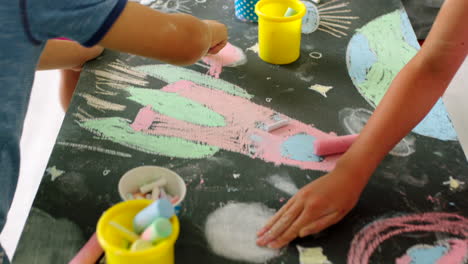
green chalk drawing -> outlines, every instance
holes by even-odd
[[[363,82],[357,83],[360,93],[375,107],[380,102],[397,73],[402,69],[417,52],[417,49],[405,41],[405,37],[402,28],[402,21],[401,16],[403,11],[397,10],[380,17],[367,24],[356,31],[366,37],[370,48],[368,52],[372,52],[376,58],[376,62],[369,68],[366,78]],[[349,48],[354,49],[364,48],[356,45]]]
[[[172,157],[192,159],[203,158],[213,156],[219,149],[219,148],[174,137],[159,136],[151,135],[135,131],[129,126],[129,122],[123,118],[115,117],[87,120],[78,123],[80,126],[92,132],[100,135],[104,138],[125,146],[141,151],[152,154],[158,154]]]
[[[185,68],[169,65],[160,64],[162,65],[147,65],[135,67],[132,69],[146,73],[149,75],[168,83],[173,83],[182,80],[186,80],[191,81],[201,86],[213,89],[221,90],[233,95],[239,96],[244,98],[251,99],[253,95],[248,94],[245,90],[238,86],[230,83],[223,80],[214,78],[210,76],[191,70]]]
[[[151,105],[154,110],[162,114],[181,120],[199,125],[213,127],[221,127],[226,125],[224,117],[201,104],[175,93],[149,89],[130,87],[129,86],[128,91],[131,95],[128,99],[132,100],[144,106]]]

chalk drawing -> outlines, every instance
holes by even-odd
[[[334,88],[332,87],[334,86],[328,86],[317,84],[316,84],[309,87],[309,90],[312,90],[317,92],[322,95],[322,96],[327,97],[327,92]]]
[[[269,97],[264,100],[268,103],[270,103],[272,100],[272,98],[269,98]]]
[[[299,253],[299,260],[300,264],[333,264],[328,259],[323,253],[323,248],[319,247],[308,248],[297,245],[297,249]]]
[[[303,19],[302,28],[302,33],[309,34],[318,30],[329,34],[335,37],[340,38],[349,35],[345,32],[350,29],[350,25],[353,20],[359,19],[359,17],[346,15],[352,12],[352,9],[346,9],[350,2],[344,2],[340,0],[332,0],[317,6],[315,4],[308,1],[302,0],[306,7],[306,14]]]
[[[240,178],[241,174],[235,173],[233,175],[234,180],[235,179],[236,179]]]
[[[207,218],[205,225],[205,235],[211,250],[216,254],[229,259],[252,263],[264,263],[278,256],[280,251],[263,247],[256,246],[256,232],[274,215],[275,210],[268,208],[264,205],[259,203],[243,203],[231,202],[211,213]]]
[[[151,8],[156,9],[162,12],[167,13],[186,13],[190,14],[192,13],[191,9],[186,5],[191,1],[189,0],[156,0],[152,5],[151,3]]]
[[[82,97],[86,100],[87,104],[99,110],[107,110],[118,111],[122,111],[126,109],[126,106],[118,104],[112,103],[108,101],[101,99],[98,98],[92,95],[85,93],[78,93],[77,95],[81,96]]]
[[[258,42],[256,43],[252,46],[246,49],[246,51],[251,51],[258,54],[259,50],[259,46]]]
[[[268,176],[267,182],[277,189],[291,196],[295,195],[299,190],[298,188],[292,180],[288,175],[284,176],[281,176],[276,174],[269,177]]]
[[[437,241],[435,245],[421,244],[416,245],[407,250],[405,255],[401,257],[396,260],[396,264],[426,263],[442,264],[449,263],[458,263],[460,264],[468,262],[468,240],[450,239],[446,240]]]
[[[219,78],[223,67],[236,67],[244,64],[247,62],[247,58],[243,51],[239,48],[229,43],[217,54],[205,56],[202,60],[210,66],[208,73],[215,78]]]
[[[133,156],[130,154],[126,153],[108,149],[100,148],[102,147],[93,146],[82,144],[67,142],[61,141],[56,143],[58,145],[75,148],[82,150],[87,150],[117,156],[126,158],[130,158]]]
[[[371,256],[374,252],[382,243],[391,238],[400,235],[417,232],[444,233],[463,239],[463,242],[455,241],[449,242],[451,250],[444,253],[444,255],[438,259],[440,261],[443,257],[446,262],[436,262],[439,263],[463,263],[461,262],[451,262],[461,256],[465,257],[468,253],[466,246],[466,242],[468,237],[468,219],[457,214],[433,212],[434,213],[428,213],[402,216],[376,221],[368,225],[356,234],[351,244],[347,262],[349,264],[359,263],[368,264]],[[398,260],[401,264],[408,263],[408,256]],[[459,243],[464,243],[466,247],[461,247]],[[436,256],[434,252],[432,252],[432,256]],[[422,252],[413,251],[417,254]],[[420,262],[424,264],[429,262]]]
[[[450,190],[454,191],[457,190],[462,187],[465,183],[465,182],[459,180],[454,178],[451,176],[449,176],[449,180],[444,182],[443,181],[443,185],[448,185],[450,189]]]
[[[363,128],[372,114],[372,112],[366,109],[360,108],[356,109],[346,108],[339,112],[339,117],[340,121],[346,130],[350,134],[358,134]],[[415,152],[415,137],[409,135],[404,138],[391,150],[389,154],[402,157],[409,156]]]
[[[416,38],[410,26],[409,20],[406,14],[403,10],[396,10],[373,20],[358,30],[351,39],[348,45],[346,57],[348,72],[354,84],[360,93],[372,107],[376,107],[380,102],[396,75],[404,66],[417,52],[419,48]],[[418,134],[443,140],[456,140],[457,136],[441,99],[440,99],[429,113],[413,131]]]
[[[57,169],[56,166],[53,166],[46,169],[47,174],[48,172],[51,176],[51,180],[54,181],[60,176],[64,174],[65,172],[65,171]]]
[[[109,169],[105,169],[103,172],[103,176],[107,176],[111,171]]]
[[[153,77],[161,80],[167,83],[174,83],[181,80],[189,80],[201,86],[213,89],[221,90],[226,92],[230,94],[240,96],[246,98],[252,98],[253,96],[247,93],[245,90],[238,86],[225,81],[220,79],[213,78],[195,71],[183,68],[170,65],[161,64],[159,65],[148,65],[135,67],[134,69],[140,71],[147,73]]]
[[[190,158],[202,158],[214,155],[219,149],[218,147],[195,143],[181,138],[166,136],[160,136],[152,135],[132,129],[130,121],[117,117],[111,117],[109,118],[105,118],[81,121],[80,126],[98,135],[100,135],[102,140],[109,140],[139,151],[151,154],[159,154],[171,157]]]

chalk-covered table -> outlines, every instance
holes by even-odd
[[[309,12],[304,20],[301,56],[297,62],[286,66],[269,65],[258,58],[257,24],[241,22],[234,17],[233,1],[157,0],[151,7],[167,12],[186,12],[203,18],[223,21],[229,26],[231,46],[220,56],[207,58],[192,66],[183,68],[167,65],[145,58],[108,51],[85,67],[55,145],[15,256],[15,263],[66,263],[95,231],[96,223],[102,212],[120,200],[116,184],[126,171],[142,165],[157,165],[173,169],[186,180],[188,191],[180,214],[181,234],[176,246],[176,263],[232,263],[247,262],[298,263],[298,253],[294,244],[318,249],[306,251],[316,259],[325,258],[334,263],[388,263],[392,262],[405,263],[425,259],[457,263],[467,261],[468,205],[467,193],[468,167],[442,102],[438,103],[427,118],[390,153],[375,173],[355,209],[341,222],[317,235],[296,241],[289,247],[279,252],[254,247],[255,230],[272,214],[270,209],[278,209],[302,186],[332,169],[338,157],[318,157],[312,152],[315,139],[358,133],[385,92],[394,76],[419,48],[409,21],[398,0],[378,0],[326,1],[317,7],[311,2],[305,2]],[[271,132],[264,131],[264,126],[281,119],[290,119],[289,125]],[[313,13],[318,13],[320,20],[314,20]]]

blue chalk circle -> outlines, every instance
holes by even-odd
[[[288,138],[281,146],[281,152],[282,156],[291,159],[301,161],[309,161],[320,162],[321,158],[314,154],[314,145],[315,137],[304,133],[302,134],[297,134]]]

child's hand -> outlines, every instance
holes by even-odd
[[[210,47],[208,51],[208,54],[215,54],[219,52],[222,48],[224,48],[227,43],[228,34],[227,29],[227,27],[223,24],[216,21],[210,20],[204,20],[204,22],[208,25],[209,31],[211,34],[211,43]]]
[[[353,176],[348,173],[338,172],[336,170],[315,180],[304,187],[282,207],[258,233],[257,245],[262,246],[267,246],[271,248],[279,248],[284,246],[297,237],[302,237],[319,232],[327,227],[336,223],[344,217],[355,205],[365,184],[356,180]]]

